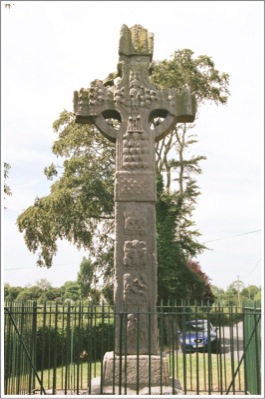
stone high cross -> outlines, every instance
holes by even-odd
[[[137,24],[130,29],[124,24],[121,29],[119,53],[118,73],[104,81],[96,80],[91,83],[90,89],[82,89],[74,94],[74,107],[77,123],[85,123],[94,124],[103,135],[116,144],[115,207],[115,274],[114,295],[116,312],[119,316],[116,321],[116,331],[115,354],[157,354],[158,346],[157,321],[155,317],[157,297],[156,232],[156,214],[155,210],[156,194],[155,143],[166,135],[179,122],[192,122],[195,117],[196,107],[195,98],[186,91],[180,96],[175,89],[158,90],[149,81],[153,49],[153,34]],[[119,83],[114,85],[115,77],[120,77]],[[114,119],[119,123],[113,123]],[[153,122],[159,120],[158,124]]]

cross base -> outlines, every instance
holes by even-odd
[[[91,394],[98,395],[96,394],[125,395],[151,395],[179,395],[183,394],[179,381],[169,377],[168,370],[168,365],[165,356],[155,355],[128,355],[120,356],[114,355],[114,352],[107,352],[104,357],[103,364],[103,379],[101,382],[100,378],[96,378],[91,381]]]

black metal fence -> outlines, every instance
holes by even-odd
[[[93,394],[90,383],[94,378],[103,376],[103,354],[115,350],[115,325],[117,318],[128,319],[126,314],[116,314],[113,306],[103,305],[97,306],[86,303],[63,304],[53,303],[38,304],[34,302],[23,303],[17,302],[5,303],[4,344],[4,395],[47,394]],[[159,331],[159,354],[167,359],[169,374],[173,381],[178,380],[184,395],[230,395],[261,394],[261,315],[260,308],[213,305],[206,303],[190,303],[184,302],[158,306],[156,313]],[[163,386],[160,391],[163,395]]]

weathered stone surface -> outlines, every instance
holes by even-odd
[[[104,386],[101,392],[100,378],[96,378],[92,380],[92,384],[91,395],[99,395],[102,393],[105,395],[135,395],[133,396],[140,395],[182,395],[184,394],[180,386],[178,381],[174,385],[164,386],[159,386],[145,387],[138,390],[129,387],[121,386],[114,386],[110,385],[108,386]]]
[[[149,385],[154,386],[165,385],[169,385],[168,367],[166,359],[167,358],[157,355],[148,356],[150,355],[134,355],[120,356],[114,355],[114,352],[107,352],[104,357],[103,367],[104,373],[104,385],[110,385],[114,382],[114,385],[125,385],[128,387],[136,387],[138,383],[140,387],[145,387]]]
[[[115,248],[115,279],[114,296],[116,311],[115,353],[119,355],[126,354],[145,354],[156,355],[158,350],[158,336],[156,315],[157,287],[156,242],[156,217],[155,213],[156,191],[155,166],[155,142],[163,137],[179,122],[192,122],[195,117],[196,107],[195,98],[187,91],[180,95],[177,90],[171,89],[159,90],[149,82],[153,49],[153,35],[140,25],[136,25],[130,28],[123,24],[121,31],[119,53],[118,73],[110,75],[105,81],[95,80],[90,84],[90,89],[82,89],[74,94],[74,107],[77,123],[93,123],[105,137],[116,143],[115,206],[115,227],[116,231]],[[160,118],[160,124],[153,124],[154,118]],[[116,86],[113,80],[117,77],[121,79]]]
[[[143,395],[174,395],[183,393],[179,381],[168,377],[168,367],[166,357],[158,355],[151,355],[153,356],[143,355],[138,356],[136,355],[118,356],[111,352],[107,352],[104,357],[103,366],[103,380],[96,378],[92,380],[91,387],[91,394],[99,394],[102,392],[105,394],[121,394],[132,395],[136,394]]]
[[[136,387],[130,387],[123,385],[107,385],[101,386],[101,381],[100,376],[96,378],[92,379],[90,388],[85,389],[73,390],[67,390],[67,391],[60,389],[55,390],[51,389],[45,390],[46,395],[57,395],[62,396],[69,395],[73,396],[82,395],[102,395],[100,394],[109,395],[168,395],[183,395],[183,391],[179,381],[175,379],[174,381],[169,377],[169,385],[167,386],[162,385],[154,386],[149,387],[149,386],[137,389]],[[35,388],[33,395],[41,395],[41,391]]]

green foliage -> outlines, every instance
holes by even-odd
[[[190,283],[188,288],[190,293],[189,297],[193,299],[199,300],[206,300],[210,303],[214,302],[215,297],[212,291],[209,278],[201,269],[201,267],[198,262],[189,259],[186,264],[193,273],[193,278]]]
[[[76,124],[73,113],[64,110],[52,126],[57,138],[52,147],[53,153],[61,159],[62,165],[52,164],[45,168],[44,172],[48,180],[56,179],[52,185],[49,196],[36,199],[33,205],[26,209],[17,219],[18,230],[24,234],[25,242],[29,250],[38,255],[37,266],[51,267],[53,258],[57,251],[57,243],[59,239],[66,239],[78,248],[84,247],[95,261],[88,266],[82,283],[83,269],[78,277],[80,298],[89,294],[89,286],[92,282],[92,268],[96,277],[104,279],[105,294],[111,301],[113,281],[114,183],[115,146],[107,140],[92,126]],[[200,161],[204,160],[205,156],[187,156],[186,152],[196,140],[196,136],[190,133],[193,125],[180,124],[156,145],[157,172],[166,178],[165,188],[158,195],[159,201],[157,205],[158,219],[157,231],[158,253],[158,285],[159,297],[174,298],[178,295],[186,295],[188,283],[196,273],[187,264],[187,259],[194,257],[206,248],[196,240],[201,235],[194,227],[192,216],[197,198],[200,193],[194,177],[201,173]],[[170,60],[159,61],[153,64],[153,72],[150,79],[158,88],[177,88],[181,92],[188,87],[196,96],[198,104],[211,100],[218,105],[227,103],[229,75],[218,71],[210,57],[202,56],[195,58],[192,50],[186,50],[176,51]],[[201,276],[196,276],[196,287],[205,285]],[[177,183],[177,190],[172,190],[172,182]],[[173,173],[177,174],[176,180],[171,177]]]
[[[171,195],[164,192],[162,180],[160,175],[157,186],[159,195],[156,207],[157,219],[157,261],[158,267],[157,271],[158,285],[158,302],[161,299],[176,299],[184,296],[185,292],[184,284],[189,281],[190,273],[187,267],[183,253],[180,246],[175,238],[176,220],[180,210],[178,202],[174,201]],[[181,281],[179,278],[181,273]]]
[[[103,136],[90,127],[77,125],[74,121],[74,115],[65,111],[60,114],[60,118],[54,122],[54,128],[59,137],[53,146],[54,154],[64,158],[62,174],[52,186],[50,195],[40,198],[36,198],[34,205],[26,209],[17,219],[17,224],[20,232],[24,232],[24,240],[29,250],[34,253],[38,252],[37,266],[51,267],[53,258],[57,251],[57,239],[65,239],[74,244],[79,248],[83,247],[90,250],[90,254],[94,254],[102,248],[109,248],[108,236],[113,226],[113,190],[114,156],[114,146],[108,142]],[[59,173],[60,167],[55,168],[54,164],[44,170],[48,179],[51,179]],[[102,233],[97,233],[99,225]]]
[[[239,279],[232,282],[229,285],[226,290],[224,290],[214,285],[211,285],[211,288],[214,295],[216,303],[222,304],[222,306],[249,306],[251,307],[256,306],[260,306],[261,300],[261,288],[254,285],[249,285],[248,287],[244,287],[244,283]]]
[[[52,367],[55,365],[58,366],[63,364],[63,352],[65,348],[65,336],[63,332],[52,326],[45,325],[38,328],[36,335],[36,369],[39,370]]]
[[[22,290],[21,291],[18,295],[16,299],[24,302],[32,300],[36,300],[39,298],[40,292],[39,288],[37,286],[33,286],[31,287],[27,287]]]
[[[52,301],[61,297],[61,289],[52,287],[50,281],[49,283],[46,279],[42,279],[37,281],[35,285],[31,286],[21,287],[13,287],[9,284],[5,284],[4,289],[4,300],[9,301],[18,300],[23,302],[35,300],[39,303],[43,303],[47,301]]]
[[[18,296],[23,289],[24,288],[17,286],[13,286],[15,287],[10,286],[10,284],[5,284],[4,287],[4,299],[9,301],[13,301],[13,300],[17,299]]]
[[[38,328],[36,338],[36,369],[39,370],[55,367],[67,364],[69,365],[71,362],[78,363],[82,362],[82,353],[84,357],[84,361],[93,361],[101,360],[106,352],[114,349],[114,324],[110,322],[108,323],[101,323],[91,326],[87,325],[79,326],[75,326],[69,325],[67,329],[54,328],[56,327],[46,325]],[[70,349],[72,344],[74,349],[72,355]]]
[[[211,289],[216,300],[218,302],[222,301],[224,299],[225,293],[224,289],[222,289],[218,287],[215,285],[211,285]]]
[[[249,285],[249,286],[242,289],[241,293],[242,297],[249,298],[247,299],[254,300],[257,294],[262,292],[261,291],[260,288],[254,285]]]
[[[42,291],[47,291],[51,289],[52,287],[51,283],[46,279],[42,278],[44,279],[41,279],[36,282],[36,286]]]
[[[108,304],[113,305],[114,305],[114,289],[113,284],[107,283],[109,284],[105,284],[101,291]]]
[[[71,281],[67,281],[61,288],[62,296],[62,300],[64,301],[68,300],[75,301],[80,300],[82,299],[80,286],[78,282]]]
[[[11,168],[10,164],[9,164],[5,162],[4,163],[4,195],[11,196],[12,194],[11,188],[7,185],[6,180],[8,179],[9,175],[9,171]]]
[[[226,73],[220,73],[215,67],[215,65],[211,57],[205,55],[201,55],[194,59],[194,51],[187,49],[182,49],[184,50],[175,51],[170,60],[157,61],[153,63],[153,71],[151,77],[152,82],[161,88],[169,87],[172,88],[176,88],[181,94],[187,87],[191,93],[195,94],[198,104],[207,100],[212,101],[217,104],[226,104],[229,93],[228,87],[229,81],[229,75]]]
[[[82,298],[87,298],[91,290],[92,283],[94,278],[98,279],[97,278],[94,273],[94,267],[93,263],[90,259],[86,259],[84,256],[80,265],[80,271],[78,272],[77,281],[80,287],[81,295]]]
[[[219,308],[218,306],[212,308],[211,312],[209,315],[209,320],[213,325],[218,326],[232,326],[237,323],[241,321],[242,321],[243,317],[241,312],[237,309],[239,308],[232,306],[227,306]]]
[[[261,295],[261,289],[259,289],[259,291],[255,294],[254,298],[254,302],[260,304],[261,304],[261,298],[262,300]]]
[[[213,300],[213,295],[209,284],[208,277],[202,272],[198,263],[187,260],[186,253],[191,256],[192,252],[188,247],[188,243],[184,249],[176,232],[178,229],[178,222],[179,218],[182,213],[182,204],[181,197],[175,194],[170,194],[164,191],[162,178],[160,174],[157,180],[158,201],[156,206],[157,220],[157,252],[158,274],[158,303],[162,298],[164,301],[182,299],[206,299]]]

